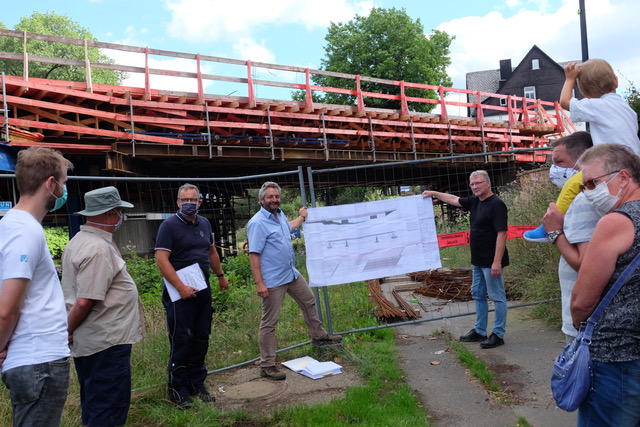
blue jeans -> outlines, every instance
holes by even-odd
[[[618,427],[635,426],[640,425],[640,359],[629,362],[607,363],[593,362],[593,369],[594,379],[593,386],[586,399],[579,408],[577,427],[614,426]]]
[[[487,296],[494,302],[495,311],[493,332],[502,339],[505,333],[507,313],[507,302],[502,273],[499,277],[492,277],[490,268],[479,267],[474,265],[472,273],[472,282],[471,293],[475,302],[476,314],[476,320],[474,328],[477,333],[481,335],[487,335],[488,311],[488,307]]]
[[[63,409],[67,396],[69,380],[70,358],[66,357],[55,361],[40,364],[23,366],[11,369],[2,374],[2,380],[9,390],[13,411],[13,426],[50,426],[55,427],[59,426]]]

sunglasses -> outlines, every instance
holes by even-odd
[[[617,170],[597,177],[584,182],[583,184],[579,184],[580,191],[584,191],[585,189],[590,190],[596,189],[595,188],[597,184],[596,181],[600,179],[609,175],[615,174],[620,172],[620,170]]]

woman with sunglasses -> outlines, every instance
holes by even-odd
[[[589,317],[603,296],[640,250],[640,158],[621,145],[615,144],[601,144],[588,150],[577,160],[583,174],[581,188],[585,196],[596,210],[605,214],[597,224],[590,243],[586,250],[572,294],[571,303],[571,314],[576,328]],[[640,424],[640,268],[622,287],[607,306],[595,327],[590,347],[593,364],[594,383],[586,399],[580,407],[578,415],[578,426],[635,426]]]

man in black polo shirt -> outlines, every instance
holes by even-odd
[[[229,285],[223,273],[218,254],[215,248],[211,225],[207,219],[197,214],[201,202],[199,189],[191,184],[183,184],[178,191],[177,205],[179,209],[177,213],[164,221],[159,227],[156,244],[156,264],[168,285],[164,287],[162,300],[165,308],[171,349],[168,367],[168,392],[170,400],[180,408],[187,408],[191,403],[191,396],[196,396],[205,402],[214,402],[215,398],[208,392],[204,384],[207,374],[205,363],[213,311],[209,278],[210,268],[217,275],[220,289],[225,291]],[[185,284],[176,272],[197,263],[204,277],[203,289],[199,290],[195,287]],[[172,299],[168,287],[176,291]]]
[[[460,341],[467,342],[481,342],[481,348],[493,348],[505,344],[503,339],[505,332],[507,313],[507,304],[502,273],[502,269],[509,264],[509,259],[506,244],[508,221],[506,205],[491,191],[491,184],[487,172],[483,170],[477,170],[470,174],[470,186],[474,196],[460,197],[445,193],[433,191],[423,191],[423,197],[434,197],[448,204],[470,210],[470,238],[471,262],[473,266],[472,283],[472,296],[475,302],[476,312],[476,320],[474,328],[467,334],[460,337]],[[495,311],[493,333],[487,338],[488,309],[487,294],[494,303]]]

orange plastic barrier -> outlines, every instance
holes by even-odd
[[[462,231],[464,232],[459,232],[443,234],[438,235],[438,245],[440,248],[460,246],[469,245],[470,241],[470,231]],[[507,239],[520,238],[525,231],[536,229],[539,226],[525,225],[517,225],[513,226],[508,226]]]

